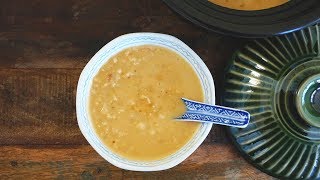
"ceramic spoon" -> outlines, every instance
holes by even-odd
[[[182,101],[185,103],[186,107],[186,112],[182,115],[176,118],[177,120],[182,121],[194,121],[212,123],[216,124],[229,126],[233,127],[244,128],[249,124],[250,116],[248,112],[241,110],[225,107],[215,105],[211,105],[186,99],[187,98],[182,98]]]

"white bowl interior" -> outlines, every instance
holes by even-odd
[[[114,165],[123,169],[138,171],[156,171],[170,168],[180,163],[193,153],[197,149],[207,136],[211,129],[212,125],[211,123],[202,123],[199,129],[191,140],[177,152],[161,160],[144,162],[142,161],[132,161],[119,156],[108,149],[98,137],[92,125],[88,111],[88,106],[91,84],[94,77],[105,63],[113,56],[124,49],[134,46],[145,45],[156,45],[171,49],[186,59],[196,72],[201,82],[204,91],[205,103],[215,104],[215,91],[213,79],[211,73],[198,55],[184,43],[175,37],[169,35],[154,33],[133,33],[121,36],[111,41],[96,53],[85,67],[80,76],[77,89],[76,106],[78,124],[82,133],[93,148],[105,159]]]

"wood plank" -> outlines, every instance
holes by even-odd
[[[161,0],[119,0],[112,3],[100,0],[90,1],[85,0],[79,1],[67,1],[63,3],[51,1],[37,1],[33,3],[21,3],[21,1],[16,0],[4,3],[0,3],[0,48],[2,52],[0,55],[0,67],[29,68],[82,68],[94,53],[109,41],[120,35],[132,32],[146,31],[166,33],[174,35],[191,44],[199,44],[193,48],[199,49],[198,45],[207,44],[207,38],[202,38],[209,33],[203,29],[197,27],[173,13]],[[199,47],[205,47],[205,45]]]
[[[77,82],[81,69],[31,69],[0,69],[0,124],[1,128],[0,139],[0,144],[70,144],[74,143],[79,144],[86,142],[80,133],[77,123],[75,113],[75,95]]]
[[[116,1],[94,0],[81,0],[77,1],[73,0],[67,0],[62,3],[55,1],[47,1],[49,0],[41,1],[34,0],[32,1],[26,2],[22,0],[5,0],[0,2],[0,9],[3,15],[13,15],[30,16],[37,17],[50,16],[59,18],[69,20],[76,16],[91,15],[87,18],[97,17],[102,19],[106,17],[116,16],[123,17],[130,17],[137,14],[150,14],[155,16],[165,14],[172,13],[170,9],[160,0],[120,0]]]
[[[197,151],[181,164],[173,168],[166,171],[154,172],[137,172],[121,170],[110,164],[103,159],[89,146],[4,146],[0,146],[0,179],[5,179],[9,178],[18,179],[25,178],[29,179],[38,178],[51,178],[64,179],[77,178],[86,179],[101,178],[124,179],[214,179],[256,179],[257,176],[260,180],[272,178],[267,175],[254,168],[250,165],[234,151],[233,147],[228,144],[226,145],[203,145]]]
[[[100,36],[98,37],[93,37],[89,34],[79,33],[73,38],[57,37],[52,37],[52,35],[47,32],[22,32],[6,33],[0,34],[0,48],[2,52],[0,55],[0,67],[5,68],[83,68],[93,55],[103,46],[113,39],[123,34],[134,32],[146,31],[167,33],[168,34],[172,34],[185,42],[198,52],[202,58],[208,59],[205,55],[200,53],[204,50],[207,39],[200,39],[194,40],[193,37],[206,36],[203,32],[198,35],[178,35],[181,31],[178,29],[176,33],[172,33],[168,32],[170,28],[165,32],[156,29],[150,30],[136,30],[116,31],[116,34],[104,34],[104,32],[92,33]],[[64,36],[69,36],[74,33],[70,32]],[[92,26],[97,28],[98,25]],[[91,31],[87,29],[83,31]]]

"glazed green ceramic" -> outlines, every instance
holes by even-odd
[[[230,134],[236,145],[245,158],[261,170],[275,177],[289,179],[320,179],[320,29],[319,25],[286,35],[258,40],[251,42],[241,50],[236,52],[226,74],[225,94],[222,105],[242,109],[251,113],[251,120],[246,129],[230,128]]]

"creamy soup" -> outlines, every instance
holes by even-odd
[[[158,160],[174,153],[185,145],[193,136],[199,128],[200,123],[192,122],[180,122],[174,119],[185,112],[185,106],[180,98],[184,97],[198,101],[204,101],[203,90],[197,75],[189,64],[178,54],[168,49],[156,46],[147,45],[149,46],[139,46],[126,49],[117,54],[108,61],[100,70],[94,78],[91,89],[89,108],[92,121],[96,132],[105,145],[115,153],[131,160]]]
[[[208,0],[211,2],[221,6],[233,9],[242,10],[257,10],[266,9],[278,6],[283,4],[289,1],[290,0]]]

